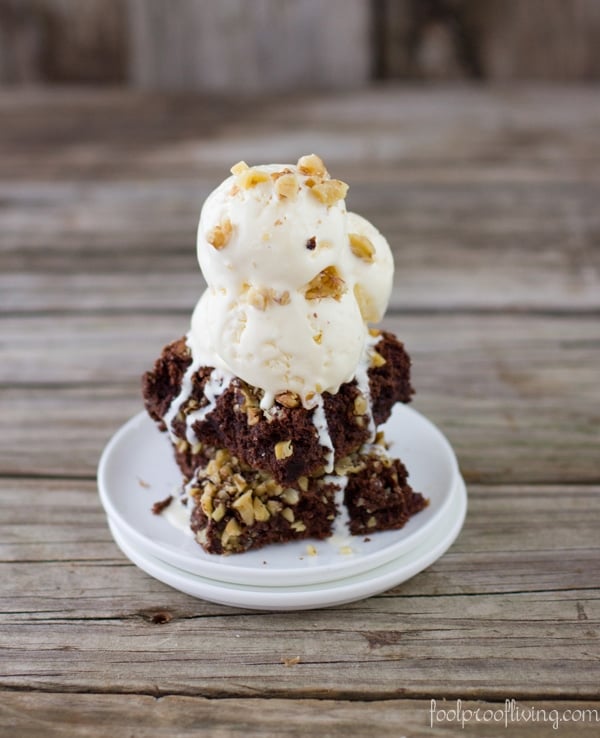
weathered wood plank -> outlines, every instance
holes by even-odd
[[[330,88],[359,87],[369,81],[371,66],[371,39],[369,19],[369,0],[329,0],[326,9],[316,0],[297,0],[293,4],[269,0],[249,4],[241,0],[213,3],[199,3],[194,0],[179,0],[176,14],[168,0],[128,0],[130,28],[130,78],[134,85],[152,89],[217,91],[227,94],[263,93],[301,88]]]
[[[377,180],[387,173],[406,182],[474,178],[478,181],[502,181],[532,183],[557,178],[564,182],[598,177],[597,131],[600,120],[600,101],[592,88],[545,88],[526,86],[488,90],[467,88],[419,89],[387,85],[350,94],[325,96],[294,95],[261,101],[261,105],[235,100],[132,94],[125,91],[61,93],[0,92],[0,179],[12,182],[44,179],[48,181],[199,177],[208,172],[217,179],[236,161],[292,161],[309,148],[323,156],[333,171],[352,182],[351,172],[362,169],[365,177]],[[39,126],[39,116],[44,115],[44,126]]]
[[[398,589],[402,596],[446,596],[588,589],[600,583],[597,564],[600,559],[596,521],[600,511],[600,488],[589,486],[510,486],[493,487],[473,485],[469,486],[469,511],[465,528],[449,553],[433,567]],[[90,565],[108,571],[121,557],[112,541],[93,481],[4,478],[0,480],[0,561],[31,584],[23,594],[7,591],[6,610],[26,610],[31,618],[45,617],[49,611],[81,617],[109,617],[128,612],[117,605],[132,578],[126,573],[121,592],[103,602],[93,596],[70,599],[81,584],[77,580],[62,590],[60,598],[46,597],[47,587],[38,588],[44,581],[62,579],[74,560],[82,567],[80,577]],[[139,505],[147,510],[164,491],[140,487],[131,494],[139,494]],[[180,616],[189,616],[188,598],[182,596],[176,605]],[[32,592],[39,593],[34,609],[32,602]],[[150,587],[143,597],[153,597],[154,590]],[[37,517],[31,516],[33,498]]]
[[[501,699],[514,692],[530,698],[596,698],[600,667],[595,654],[600,616],[600,599],[591,590],[467,597],[402,597],[397,592],[338,608],[294,614],[278,613],[246,614],[222,607],[221,612],[198,601],[190,618],[173,617],[168,623],[158,624],[153,617],[137,612],[138,588],[147,586],[146,576],[131,567],[84,566],[74,561],[59,581],[49,573],[45,581],[48,595],[65,586],[69,574],[80,594],[114,597],[124,584],[141,581],[129,589],[129,613],[108,618],[80,618],[56,613],[31,619],[27,614],[12,613],[3,617],[0,632],[1,685],[9,688],[102,691],[109,683],[115,691],[197,694],[205,696],[248,696],[259,695],[298,697],[376,698],[434,696]],[[168,589],[157,585],[157,600],[161,607],[172,598]],[[282,668],[282,658],[300,657],[299,669]],[[31,566],[21,565],[26,587]],[[3,581],[10,571],[3,565]]]
[[[413,376],[418,392],[414,405],[441,426],[454,445],[464,473],[469,481],[495,482],[596,482],[600,477],[598,457],[600,390],[597,378],[600,344],[600,327],[595,316],[443,315],[390,316],[384,324],[404,340],[413,358]],[[122,422],[142,407],[139,385],[140,374],[152,365],[163,344],[186,332],[188,315],[154,316],[150,315],[92,316],[33,316],[2,319],[4,343],[0,350],[0,395],[4,412],[0,416],[0,431],[5,441],[0,449],[0,474],[92,475],[103,444]],[[52,432],[41,434],[33,419],[42,417]],[[35,470],[31,462],[32,443],[36,449]]]
[[[466,720],[463,728],[459,721],[446,720],[441,710],[456,709],[456,703],[438,701],[434,707],[429,700],[337,701],[333,699],[311,700],[265,699],[227,699],[211,700],[201,697],[171,695],[157,698],[149,695],[75,694],[0,691],[0,735],[36,738],[41,734],[50,738],[63,738],[66,730],[71,738],[103,738],[107,735],[134,735],[138,738],[170,738],[175,734],[181,738],[195,738],[203,732],[210,731],[210,735],[220,737],[240,735],[263,738],[303,738],[308,735],[344,738],[349,735],[359,738],[374,734],[383,738],[397,738],[402,734],[413,738],[490,736],[504,726],[503,721],[483,723],[486,711],[505,710],[503,702],[465,701],[462,706]],[[520,730],[530,738],[549,738],[556,735],[555,724],[572,735],[592,738],[597,735],[599,702],[553,700],[548,702],[518,702],[520,720],[511,721],[509,708],[507,730]],[[526,708],[534,708],[538,719],[534,722],[523,717]],[[479,708],[479,723],[474,717]]]
[[[600,308],[600,251],[595,247],[600,226],[597,204],[600,194],[600,169],[597,183],[539,183],[534,187],[520,183],[434,182],[367,182],[358,171],[354,177],[348,205],[373,220],[387,237],[394,252],[396,267],[392,308],[488,308],[581,310]],[[211,188],[226,174],[226,168],[214,180],[207,176],[194,183],[167,181],[148,183],[4,185],[0,183],[0,311],[110,309],[172,309],[191,305],[204,284],[195,258],[195,237],[200,206]]]

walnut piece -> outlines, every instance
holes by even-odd
[[[230,170],[233,175],[239,175],[243,172],[249,169],[249,168],[245,161],[239,161],[239,162],[232,166]]]
[[[263,182],[269,181],[270,177],[267,173],[261,170],[253,168],[249,168],[242,171],[238,176],[237,183],[244,189],[250,189]]]
[[[368,406],[366,398],[361,394],[356,396],[354,403],[354,415],[363,415],[367,412]]]
[[[339,302],[346,290],[346,286],[344,280],[340,276],[335,266],[329,266],[316,275],[306,286],[304,290],[304,295],[307,300],[311,300],[331,297]]]
[[[353,254],[357,257],[368,263],[373,263],[374,259],[375,249],[370,239],[363,235],[355,233],[350,233],[349,236],[350,247]]]
[[[233,230],[233,227],[229,219],[224,219],[221,223],[210,230],[206,235],[206,239],[208,243],[218,250],[223,249],[229,241]]]
[[[306,175],[313,175],[319,177],[324,177],[328,175],[327,170],[321,158],[314,154],[301,156],[297,163],[297,166],[300,173]]]
[[[374,351],[371,356],[371,366],[377,368],[382,366],[386,364],[386,360],[381,354],[376,351]]]
[[[296,196],[299,190],[299,185],[296,176],[292,173],[284,174],[275,181],[275,191],[279,199],[290,200]]]
[[[348,190],[348,185],[340,180],[330,179],[332,180],[326,180],[320,183],[316,183],[310,190],[313,195],[321,202],[330,207],[340,200],[344,199]]]
[[[294,408],[299,406],[300,402],[299,396],[295,393],[290,391],[284,391],[275,395],[275,400],[281,405],[287,408]]]
[[[281,441],[275,444],[274,451],[276,460],[283,460],[289,457],[293,454],[293,448],[291,440],[286,441]]]

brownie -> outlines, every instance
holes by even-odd
[[[402,528],[410,517],[426,507],[428,502],[421,494],[414,491],[407,481],[408,472],[400,460],[391,458],[382,452],[372,452],[358,457],[360,466],[357,471],[348,475],[348,479],[344,492],[344,503],[348,510],[350,532],[355,535],[372,533],[376,531]]]
[[[333,521],[336,515],[335,494],[340,488],[327,477],[312,479],[301,477],[291,486],[280,485],[270,474],[252,469],[243,464],[227,450],[219,449],[208,463],[198,468],[185,490],[194,505],[191,515],[191,527],[203,548],[210,553],[237,553],[269,544],[307,538],[323,539],[331,534]]]
[[[207,405],[204,389],[212,372],[212,367],[200,367],[191,378],[191,391],[188,399],[183,402],[170,428],[174,442],[176,459],[185,477],[190,478],[197,466],[206,459],[205,446],[227,448],[246,465],[270,473],[280,484],[287,484],[302,476],[315,476],[326,471],[327,451],[320,443],[313,419],[315,410],[304,408],[287,393],[277,397],[273,410],[268,414],[260,410],[261,391],[235,377],[216,401],[215,406],[205,417],[192,423],[194,442],[190,444],[186,429],[186,416]],[[410,359],[402,344],[390,333],[382,332],[375,346],[372,363],[367,372],[370,398],[364,398],[356,380],[343,384],[336,394],[323,393],[323,401],[329,434],[337,460],[359,449],[369,438],[371,431],[366,402],[370,402],[374,425],[387,421],[395,402],[409,402],[413,393],[410,381]],[[143,393],[146,409],[162,430],[166,430],[164,418],[172,402],[179,394],[184,375],[192,360],[184,337],[165,347],[154,368],[143,376]]]

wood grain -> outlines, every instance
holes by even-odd
[[[203,730],[214,736],[242,735],[263,738],[300,738],[309,734],[336,738],[351,735],[364,738],[375,733],[383,738],[398,738],[400,730],[411,738],[488,736],[504,724],[481,724],[485,711],[504,709],[498,702],[464,701],[463,710],[481,711],[480,724],[466,722],[464,729],[455,722],[432,722],[431,703],[425,700],[400,700],[343,702],[330,699],[316,700],[262,699],[258,698],[210,700],[202,697],[88,694],[33,693],[2,692],[0,696],[0,735],[11,736],[17,734],[25,738],[38,737],[40,731],[49,738],[63,738],[65,728],[73,738],[104,738],[108,729],[138,738],[171,738],[175,724],[180,738],[196,737]],[[549,738],[556,735],[552,721],[555,709],[561,717],[574,714],[567,710],[598,711],[599,702],[528,702],[520,704],[521,708],[531,707],[548,716],[546,722],[521,720],[508,724],[511,731],[520,730],[530,738]],[[573,735],[591,738],[597,734],[596,713],[590,712],[588,720],[580,723],[560,723],[560,727]],[[451,710],[456,703],[437,703],[435,708]],[[65,716],[64,705],[68,698],[69,716]]]
[[[598,194],[600,175],[596,141],[600,110],[596,93],[580,89],[553,91],[529,87],[513,91],[429,91],[383,88],[322,99],[308,95],[267,101],[261,110],[202,98],[36,91],[0,97],[0,678],[0,735],[109,735],[190,734],[203,726],[215,735],[335,735],[364,727],[381,735],[496,735],[492,728],[427,725],[430,698],[476,700],[491,708],[511,697],[554,708],[598,704],[600,462]],[[194,259],[194,234],[200,202],[236,159],[292,159],[312,148],[322,153],[335,173],[351,182],[350,205],[375,221],[393,244],[397,267],[392,306],[384,324],[404,340],[414,360],[415,406],[440,426],[455,447],[469,488],[469,513],[461,536],[443,558],[404,585],[357,604],[305,613],[260,613],[220,606],[186,596],[143,574],[113,544],[96,491],[95,474],[100,451],[121,423],[141,409],[139,378],[166,343],[186,331],[191,310],[204,286]],[[537,736],[557,734],[544,724],[522,724],[512,731]],[[588,722],[562,732],[594,736],[597,726]],[[139,486],[141,506],[163,495]]]
[[[454,315],[390,315],[383,324],[402,338],[413,358],[413,380],[418,391],[414,406],[434,420],[449,436],[468,482],[592,482],[600,480],[600,465],[598,459],[600,391],[596,368],[600,359],[600,330],[596,316]],[[27,420],[42,416],[52,431],[37,448],[35,474],[92,475],[102,447],[118,426],[141,408],[140,376],[151,367],[164,344],[181,336],[189,326],[189,315],[129,315],[3,317],[1,322],[5,343],[0,349],[0,396],[4,411],[0,417],[0,430],[5,440],[0,450],[0,474],[31,474],[31,425]],[[38,371],[43,356],[43,372]]]
[[[2,507],[0,581],[3,609],[0,618],[0,665],[4,686],[27,688],[109,691],[161,694],[199,694],[216,697],[256,694],[255,682],[261,681],[260,695],[322,698],[332,694],[349,699],[409,696],[500,698],[510,693],[517,667],[523,695],[533,699],[572,694],[563,681],[577,684],[577,696],[594,697],[600,672],[593,654],[600,621],[598,546],[595,521],[600,510],[599,488],[561,487],[471,488],[471,507],[463,536],[445,557],[410,582],[362,603],[301,614],[247,612],[199,601],[173,591],[140,572],[119,553],[110,538],[92,482],[5,480],[0,484]],[[149,507],[157,492],[139,487],[140,503]],[[282,658],[299,655],[300,663],[292,669],[282,665]],[[37,517],[31,518],[31,498],[40,499]],[[452,685],[439,675],[453,673]],[[19,591],[12,591],[11,582],[19,581]]]

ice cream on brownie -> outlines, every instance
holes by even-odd
[[[185,481],[177,504],[185,503],[196,539],[210,552],[239,552],[271,543],[306,537],[326,538],[340,519],[355,534],[403,526],[409,516],[423,507],[426,501],[409,487],[402,462],[389,458],[375,429],[388,418],[394,404],[411,400],[410,361],[401,343],[392,335],[368,326],[381,320],[388,303],[393,277],[393,261],[387,241],[368,220],[345,209],[346,183],[331,178],[320,158],[309,154],[293,165],[233,166],[231,175],[210,194],[201,211],[197,241],[198,259],[208,286],[196,305],[188,334],[165,347],[153,370],[144,376],[144,399],[150,415],[169,433]]]

